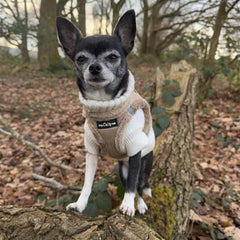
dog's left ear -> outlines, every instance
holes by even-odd
[[[135,11],[133,10],[129,10],[120,18],[114,30],[113,34],[119,38],[122,44],[125,54],[126,55],[128,55],[130,53],[134,46],[134,41],[136,33],[136,22]]]

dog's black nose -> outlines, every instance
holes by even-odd
[[[100,73],[102,69],[101,65],[97,63],[94,63],[90,65],[89,68],[89,72],[94,75],[96,75]]]

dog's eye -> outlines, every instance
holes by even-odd
[[[80,63],[84,63],[87,59],[88,58],[84,56],[80,56],[77,58],[77,62]]]
[[[119,57],[115,54],[111,54],[107,56],[106,59],[112,61],[113,60],[117,60]]]

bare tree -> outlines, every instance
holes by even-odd
[[[98,33],[101,34],[109,34],[108,28],[110,24],[112,26],[110,23],[111,7],[111,2],[107,0],[108,1],[102,0],[100,1],[98,1],[94,4],[92,13],[95,20],[96,18],[99,23],[100,23],[98,27]],[[105,26],[104,24],[105,22]]]
[[[120,11],[124,4],[125,4],[126,0],[119,0],[116,2],[113,0],[111,0],[112,17],[112,31],[114,28],[115,27],[120,15]]]
[[[57,4],[57,8],[56,12],[57,10],[56,15],[58,16],[62,15],[63,9],[64,11],[65,6],[69,0],[59,0]]]
[[[143,4],[143,15],[144,13],[143,20],[143,26],[141,42],[141,53],[145,54],[147,52],[148,40],[148,36],[149,20],[148,13],[149,9],[148,0],[142,0]]]
[[[77,0],[77,4],[78,16],[78,22],[77,24],[83,35],[86,35],[86,0]]]
[[[59,60],[59,56],[57,48],[58,48],[57,36],[56,31],[56,27],[55,27],[57,7],[56,0],[43,0],[41,1],[40,10],[40,15],[38,33],[38,58],[40,66],[41,69],[48,68],[52,66],[58,62]]]
[[[214,4],[204,4],[203,1],[192,0],[190,1],[181,1],[167,0],[150,2],[149,0],[143,0],[143,6],[141,11],[136,15],[139,16],[143,13],[143,24],[141,40],[141,52],[144,53],[148,52],[154,55],[159,55],[163,50],[167,48],[179,38],[188,28],[190,26],[199,21],[203,18],[203,14],[212,9]]]
[[[11,1],[3,0],[0,4],[0,9],[2,13],[0,17],[1,21],[1,37],[3,37],[11,44],[18,47],[20,49],[21,53],[22,61],[24,62],[28,62],[30,61],[28,48],[28,36],[29,32],[28,15],[27,0],[23,0],[23,7],[24,11],[20,11],[20,5],[18,1],[17,0]]]
[[[225,0],[221,0],[218,6],[217,16],[216,17],[212,27],[213,31],[213,35],[210,39],[210,46],[205,60],[204,61],[204,65],[208,67],[206,68],[211,68],[211,71],[205,71],[205,78],[207,85],[206,87],[210,87],[208,86],[211,85],[211,79],[215,76],[216,72],[217,71],[214,71],[215,58],[217,51],[219,43],[219,41],[222,29],[224,28],[224,24],[227,22],[229,14],[233,11],[235,6],[240,2],[239,0],[231,1]],[[238,29],[240,29],[239,26]]]

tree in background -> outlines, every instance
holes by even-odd
[[[216,62],[215,58],[219,44],[221,33],[225,27],[226,34],[222,37],[226,39],[226,47],[235,49],[236,45],[236,41],[234,42],[233,38],[232,33],[235,33],[236,30],[240,31],[239,21],[237,26],[231,21],[238,18],[234,15],[230,16],[231,12],[238,9],[238,10],[235,14],[239,14],[239,9],[239,8],[233,9],[240,1],[238,0],[231,1],[227,0],[221,0],[218,6],[217,14],[215,20],[212,24],[213,33],[210,39],[209,44],[209,49],[203,62],[204,67],[204,71],[203,71],[205,79],[203,88],[205,93],[211,86],[212,81],[216,74],[217,73]]]
[[[29,59],[28,43],[30,31],[33,30],[31,25],[30,27],[29,25],[28,12],[28,7],[27,0],[22,1],[24,2],[19,3],[17,0],[11,1],[4,0],[0,2],[0,10],[1,12],[0,16],[1,28],[0,37],[4,37],[9,43],[15,46],[20,49],[21,53],[22,60],[25,64],[25,62],[29,62],[30,58]],[[32,4],[35,10],[35,6],[33,1],[31,1],[31,5]]]
[[[100,24],[96,25],[98,26],[98,33],[101,34],[111,34],[109,31],[109,27],[110,25],[112,29],[112,25],[110,20],[111,18],[111,2],[107,0],[107,1],[102,0],[94,3],[92,11],[92,14],[94,18]]]
[[[62,13],[64,10],[66,5],[69,0],[59,0],[57,4],[57,14],[56,12],[57,16],[63,15],[62,14]]]
[[[77,25],[81,31],[84,36],[86,35],[86,0],[77,0],[77,5],[78,17],[78,21]]]
[[[57,7],[56,0],[43,0],[41,1],[40,10],[40,15],[38,33],[38,58],[39,64],[41,69],[48,68],[55,65],[60,59],[58,52],[58,46],[56,28],[56,19]]]
[[[111,0],[112,17],[112,31],[116,25],[117,22],[119,18],[120,12],[121,9],[126,2],[126,0],[119,0],[116,2],[113,0]]]
[[[204,16],[202,15],[214,7],[207,4],[203,4],[203,1],[198,1],[194,0],[190,1],[173,1],[167,0],[151,2],[147,0],[142,0],[142,10],[136,15],[140,16],[143,12],[143,23],[142,34],[140,34],[141,49],[141,53],[145,53],[147,52],[152,54],[158,56],[167,48],[177,40],[189,27],[195,23],[199,22]]]

